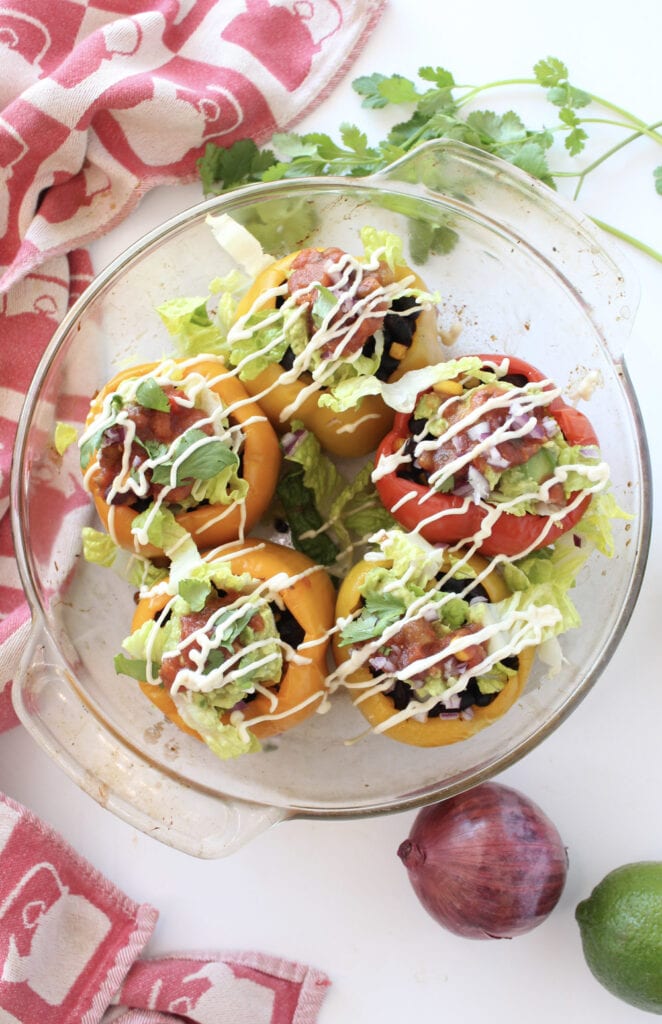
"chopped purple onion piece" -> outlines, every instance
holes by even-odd
[[[479,422],[471,426],[467,431],[467,435],[471,441],[481,441],[490,435],[490,429],[488,424],[484,422]]]
[[[300,429],[295,431],[291,431],[284,434],[281,440],[281,446],[286,457],[291,456],[297,449],[305,437],[308,432],[304,429]]]
[[[487,498],[490,493],[490,486],[485,476],[474,466],[470,465],[468,471],[468,482],[472,489],[474,499],[483,498]]]
[[[491,448],[487,455],[486,460],[489,465],[497,469],[504,469],[508,468],[509,463],[501,454],[496,446]]]

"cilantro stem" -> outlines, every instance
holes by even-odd
[[[552,172],[554,177],[578,177],[578,182],[573,197],[576,200],[586,177],[604,162],[620,150],[645,134],[649,135],[652,130],[662,125],[662,121],[659,121],[649,126],[649,132],[638,131],[625,138],[607,150],[592,162],[584,167],[581,171],[558,171]]]
[[[477,95],[484,91],[515,85],[538,86],[539,84],[535,78],[514,78],[498,80],[469,88],[467,92],[457,100],[458,107],[470,101]]]
[[[642,129],[648,129],[646,122],[628,111],[613,103],[599,96],[593,94],[589,94],[593,102],[608,110],[621,116],[632,125]],[[662,142],[662,136],[656,135],[657,141]]]
[[[581,118],[580,123],[600,123],[613,124],[619,127],[636,127],[641,130],[642,134],[648,135],[656,141],[662,144],[662,136],[653,130],[661,123],[650,126],[643,120],[625,109],[598,95],[587,92],[586,95],[590,96],[591,102],[620,116],[627,124],[605,120],[601,122],[597,119]],[[482,85],[470,87],[457,101],[457,105],[461,106],[469,102],[477,95],[484,91],[515,85],[534,86],[539,86],[538,79],[526,77],[496,80]]]
[[[661,264],[662,262],[662,253],[654,249],[638,239],[619,229],[602,221],[594,216],[590,218],[598,227],[642,252]]]
[[[662,135],[654,130],[662,124],[662,120],[649,125],[644,124],[638,128],[636,132],[629,137],[623,144],[637,139],[638,137],[645,136],[662,145]],[[631,128],[632,124],[605,118],[580,118],[580,124],[603,124],[620,128]]]

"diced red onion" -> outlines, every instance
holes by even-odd
[[[469,428],[466,433],[470,440],[475,441],[480,441],[489,436],[490,430],[489,424],[482,422],[478,422]]]
[[[512,430],[521,430],[530,424],[532,417],[528,414],[520,414],[510,417],[509,425]],[[531,424],[531,429],[533,429],[533,424]],[[534,423],[536,422],[534,418]]]
[[[548,438],[548,434],[543,422],[536,420],[535,426],[532,429],[528,436],[535,440],[544,440]]]
[[[474,466],[470,465],[468,471],[468,482],[472,489],[474,498],[488,498],[490,491],[490,486],[485,476]]]
[[[303,428],[295,431],[291,431],[284,434],[281,440],[282,449],[285,455],[289,456],[293,454],[302,442],[307,432]]]
[[[509,465],[508,461],[503,457],[496,446],[491,448],[487,455],[486,460],[491,467],[498,469],[506,469]]]
[[[391,673],[395,670],[395,666],[392,660],[385,656],[381,655],[376,655],[369,659],[369,666],[377,671],[391,672]]]
[[[467,483],[465,483],[460,485],[453,489],[453,494],[459,497],[465,498],[466,497],[473,497],[473,488]]]

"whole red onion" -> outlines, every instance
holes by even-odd
[[[454,933],[471,938],[511,938],[529,931],[546,919],[558,902],[566,880],[568,862],[567,853],[557,829],[536,804],[516,790],[497,783],[483,783],[466,792],[425,808],[418,813],[408,838],[402,842],[397,852],[408,871],[411,883],[424,908],[442,925]]]

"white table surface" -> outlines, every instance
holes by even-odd
[[[131,897],[158,906],[161,916],[147,951],[157,953],[183,949],[252,948],[307,961],[327,972],[333,983],[320,1014],[320,1024],[400,1024],[406,1020],[504,1023],[523,1020],[628,1024],[642,1019],[642,1014],[611,996],[594,981],[583,960],[573,909],[609,869],[636,859],[662,859],[661,744],[662,695],[659,648],[662,559],[658,510],[648,570],[638,605],[617,655],[587,698],[555,734],[499,778],[535,799],[554,820],[569,850],[570,866],[565,892],[552,916],[531,934],[509,942],[463,940],[441,929],[419,906],[395,851],[415,818],[413,812],[354,822],[290,822],[272,828],[230,858],[200,862],[160,844],[100,808],[53,765],[20,727],[3,736],[0,745],[0,788],[36,812]],[[559,0],[547,7],[524,0],[441,5],[428,0],[393,0],[350,75],[301,127],[334,132],[343,119],[361,123],[377,141],[388,118],[362,110],[350,86],[351,77],[376,71],[412,75],[421,64],[451,68],[459,82],[479,82],[529,74],[535,61],[552,53],[568,63],[573,81],[652,122],[662,115],[659,48],[662,35],[662,7],[658,0],[632,0],[624,6],[603,0]],[[641,139],[588,180],[580,201],[584,210],[662,248],[662,198],[652,190],[652,169],[662,163],[662,150]],[[649,434],[656,479],[662,434],[660,305],[662,265],[627,250],[643,291],[628,360]],[[97,270],[150,227],[203,198],[197,185],[155,189],[126,221],[92,247]],[[549,118],[544,104],[514,91],[503,101],[541,121]],[[484,106],[498,103],[488,94]]]

